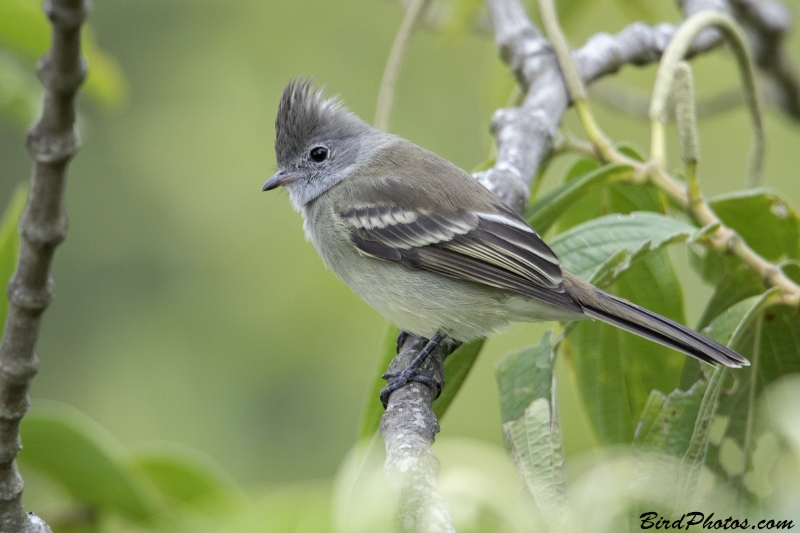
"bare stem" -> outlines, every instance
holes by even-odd
[[[385,67],[379,91],[374,122],[375,127],[383,131],[388,131],[390,117],[393,104],[395,91],[406,50],[412,34],[421,17],[424,12],[429,0],[413,0],[407,10],[404,18],[396,36]]]
[[[664,193],[675,205],[681,208],[702,226],[716,225],[717,229],[700,242],[710,249],[718,253],[735,255],[756,272],[766,284],[780,288],[781,292],[776,301],[787,305],[800,306],[800,286],[783,273],[779,266],[765,259],[757,253],[733,230],[725,226],[698,192],[700,200],[692,202],[684,186],[675,178],[661,168],[651,164],[639,162],[612,148],[607,157],[599,157],[595,147],[591,144],[565,136],[562,142],[563,147],[596,157],[606,163],[622,163],[633,167],[634,171],[628,179],[632,183],[641,183],[643,177]]]
[[[712,26],[719,30],[729,43],[737,59],[746,104],[751,117],[754,134],[754,139],[748,172],[748,184],[752,186],[759,182],[765,148],[765,134],[758,100],[752,63],[745,41],[745,37],[735,20],[726,14],[709,11],[702,11],[689,18],[680,28],[663,54],[657,75],[650,108],[650,116],[652,128],[651,158],[654,164],[665,166],[663,126],[667,119],[667,102],[674,83],[676,66],[688,53],[692,43],[703,30]]]
[[[21,248],[16,271],[8,286],[9,307],[0,348],[0,530],[9,533],[28,533],[49,531],[47,525],[37,517],[25,513],[21,498],[24,483],[16,467],[15,459],[21,448],[19,425],[29,406],[28,388],[38,369],[38,360],[35,350],[43,313],[52,298],[53,286],[49,271],[55,247],[65,239],[68,221],[64,212],[63,199],[67,164],[77,151],[80,143],[74,128],[75,112],[75,95],[86,74],[86,66],[80,55],[80,28],[90,9],[86,0],[51,0],[45,3],[45,11],[52,24],[52,46],[40,61],[38,67],[40,78],[45,86],[44,103],[41,119],[28,131],[27,146],[34,163],[27,206],[20,222]]]

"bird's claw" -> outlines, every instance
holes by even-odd
[[[441,393],[442,388],[442,384],[434,378],[413,372],[407,372],[408,368],[402,372],[388,372],[383,374],[382,378],[388,381],[387,385],[380,393],[380,399],[385,409],[387,406],[390,395],[397,390],[412,382],[416,382],[424,384],[430,387],[434,392],[434,399],[438,398]]]

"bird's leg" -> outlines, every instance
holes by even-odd
[[[388,404],[389,396],[395,391],[411,382],[417,382],[425,384],[432,388],[436,393],[434,399],[440,395],[442,386],[436,379],[430,377],[417,374],[419,368],[431,352],[446,338],[446,334],[439,331],[432,337],[409,365],[401,372],[388,372],[383,374],[382,378],[388,381],[387,386],[380,392],[380,398],[385,408]],[[402,331],[398,337],[398,353],[402,347],[401,336],[403,336],[402,341],[404,341],[408,334]]]
[[[408,331],[401,330],[398,335],[397,337],[396,346],[396,352],[398,356],[405,342],[409,335]]]

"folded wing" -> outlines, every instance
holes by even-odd
[[[490,212],[458,211],[432,213],[425,210],[414,210],[394,205],[366,205],[338,213],[350,230],[351,241],[362,253],[385,260],[398,262],[415,269],[426,270],[515,292],[581,313],[583,308],[562,288],[563,275],[557,258],[526,221],[505,206],[499,206]]]

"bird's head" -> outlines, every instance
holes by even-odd
[[[376,135],[383,135],[352,113],[337,98],[325,98],[321,89],[315,88],[310,79],[295,79],[285,87],[279,106],[275,124],[276,128],[275,148],[278,172],[267,181],[262,190],[268,191],[282,186],[286,188],[296,209],[300,208],[349,176],[358,165],[359,155],[363,155],[364,149]]]

